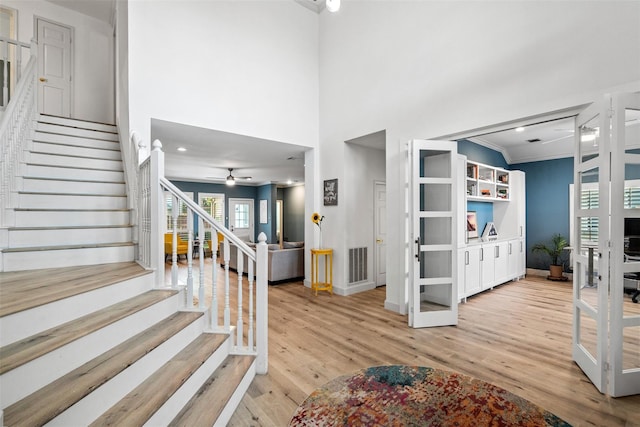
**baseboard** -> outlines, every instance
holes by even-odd
[[[346,288],[336,288],[334,285],[334,293],[339,295],[346,296],[351,295],[369,290],[375,289],[375,282],[367,281],[352,285],[350,285]]]
[[[528,275],[540,277],[545,277],[545,278],[550,275],[548,270],[544,270],[528,268],[526,270],[526,275]],[[566,273],[566,272],[562,274],[567,277],[569,281],[573,281],[573,274],[571,273]]]

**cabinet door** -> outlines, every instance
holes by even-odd
[[[509,242],[503,242],[497,243],[494,247],[495,264],[494,268],[495,276],[495,286],[505,282],[509,280],[508,273],[508,250]]]
[[[507,267],[508,271],[507,280],[512,280],[518,277],[519,262],[520,248],[519,239],[513,239],[508,242],[508,246]]]
[[[470,296],[479,292],[482,290],[481,285],[481,271],[480,256],[481,248],[476,246],[472,247],[468,247],[465,251],[465,284],[466,296]]]
[[[480,253],[481,275],[482,279],[481,284],[481,289],[483,290],[488,289],[493,287],[495,283],[495,271],[494,273],[495,265],[495,244],[483,244],[480,249]]]

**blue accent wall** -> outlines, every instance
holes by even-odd
[[[516,164],[512,165],[512,169],[518,169],[524,171],[526,175],[526,222],[527,268],[544,269],[548,268],[548,259],[545,255],[531,252],[532,246],[540,242],[548,243],[554,234],[559,233],[569,240],[569,185],[573,183],[574,158],[564,158],[544,161]]]
[[[258,204],[258,209],[256,214],[257,234],[264,232],[267,238],[267,242],[272,243],[276,243],[276,209],[277,187],[273,184],[269,184],[258,187],[257,192]],[[260,222],[259,200],[267,200],[267,223],[262,225]]]
[[[466,156],[468,160],[481,163],[492,166],[499,167],[505,169],[509,169],[509,165],[504,158],[504,156],[499,152],[464,139],[458,141],[457,145],[458,153]]]

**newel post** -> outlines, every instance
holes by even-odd
[[[150,266],[155,272],[156,277],[155,281],[157,287],[160,283],[164,284],[164,244],[163,227],[164,203],[163,192],[160,183],[160,178],[164,176],[164,155],[161,142],[157,139],[152,143],[150,174],[150,186],[151,190],[150,205],[151,238],[150,245]]]
[[[257,374],[266,374],[268,370],[268,285],[267,281],[268,275],[268,248],[266,242],[267,238],[264,232],[261,232],[258,237],[259,242],[256,246],[256,348],[257,352],[256,367]]]

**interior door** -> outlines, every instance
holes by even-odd
[[[608,393],[616,397],[640,394],[640,304],[631,302],[633,294],[640,289],[640,237],[636,234],[640,228],[640,214],[637,199],[640,193],[627,185],[628,181],[640,179],[640,155],[637,150],[640,146],[640,93],[613,96],[611,103],[612,116],[611,203],[612,218],[624,218],[623,221],[612,220],[611,251],[612,255],[610,265],[611,276],[609,326],[609,361],[610,367]],[[625,289],[629,294],[625,296]]]
[[[64,117],[70,117],[71,103],[72,62],[71,58],[72,50],[72,32],[71,28],[57,24],[38,18],[37,23],[38,47],[38,69],[39,73],[38,86],[39,112]]]
[[[573,291],[573,358],[601,393],[606,393],[607,382],[605,372],[607,365],[607,354],[609,270],[610,249],[608,245],[610,237],[609,198],[610,164],[610,135],[608,131],[610,125],[608,106],[605,102],[599,102],[591,105],[576,118],[574,164],[574,229],[575,243],[573,252],[574,264]],[[582,197],[588,192],[582,188],[597,182],[598,196],[588,198]]]
[[[376,241],[375,248],[375,276],[376,286],[382,286],[386,284],[386,183],[377,181],[374,185],[374,215],[375,237]]]
[[[457,216],[457,185],[456,172],[457,144],[451,141],[437,141],[413,140],[411,146],[411,173],[412,259],[412,271],[409,296],[409,324],[413,327],[430,327],[457,324],[458,305],[457,292]]]
[[[241,239],[245,241],[254,241],[254,203],[253,199],[229,199],[229,227],[232,232]]]

